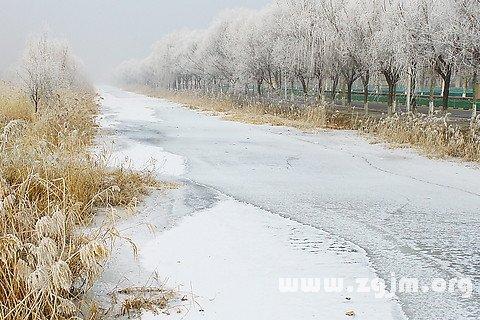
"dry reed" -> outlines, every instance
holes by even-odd
[[[75,319],[93,317],[82,297],[89,289],[101,271],[101,264],[108,256],[108,239],[112,234],[110,226],[85,234],[79,231],[79,225],[87,225],[91,220],[97,206],[131,205],[147,191],[148,185],[155,183],[148,174],[137,173],[122,169],[110,169],[102,158],[92,156],[88,150],[92,143],[96,130],[94,118],[98,110],[94,95],[88,92],[59,92],[54,100],[44,105],[38,114],[34,114],[27,98],[19,91],[4,85],[0,91],[0,288],[0,319],[8,320],[25,319]]]
[[[369,119],[362,124],[359,129],[394,145],[403,145],[410,146],[417,149],[427,155],[435,157],[454,157],[463,159],[469,161],[480,162],[480,116],[469,126],[454,125],[448,121],[448,114],[441,118],[409,113],[381,119]]]
[[[273,103],[265,103],[253,100],[251,101],[244,100],[244,101],[235,100],[227,96],[219,97],[211,97],[201,94],[182,92],[169,92],[167,91],[155,94],[160,97],[168,99],[184,105],[192,109],[200,110],[210,112],[220,116],[227,120],[242,122],[260,125],[265,124],[277,126],[288,126],[306,130],[311,129],[324,127],[327,122],[327,114],[324,107],[314,106],[306,106],[302,108],[298,108],[291,105],[281,105]]]
[[[0,123],[7,123],[11,120],[19,120],[32,121],[34,114],[34,109],[29,102],[27,97],[17,88],[6,82],[0,80]]]

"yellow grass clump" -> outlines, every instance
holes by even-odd
[[[0,99],[0,319],[8,320],[25,319],[75,319],[89,317],[88,306],[82,299],[101,271],[101,264],[108,256],[109,239],[115,232],[110,225],[87,233],[79,231],[79,226],[85,226],[90,222],[98,206],[130,205],[135,202],[155,181],[147,174],[137,173],[122,169],[109,169],[102,158],[93,156],[88,150],[92,143],[96,130],[94,118],[98,110],[94,94],[87,92],[59,92],[54,100],[43,104],[38,114],[34,114],[27,98],[13,88],[9,92],[4,85]]]
[[[157,91],[146,88],[137,88],[133,91],[138,91],[153,96],[170,100],[182,104],[191,109],[209,112],[228,120],[260,125],[264,124],[278,126],[287,126],[297,128],[303,130],[312,130],[324,128],[337,129],[352,129],[356,127],[359,120],[358,115],[352,113],[339,111],[320,104],[299,106],[293,105],[287,102],[282,103],[270,102],[263,102],[253,99],[239,99],[231,97],[227,95],[221,95],[216,97],[200,93],[184,91]]]
[[[461,158],[468,161],[480,162],[480,116],[468,126],[454,125],[448,121],[448,115],[440,118],[409,113],[380,119],[368,119],[359,129],[392,144],[412,146],[427,155],[437,157],[452,157]]]
[[[0,123],[8,123],[10,120],[19,119],[30,121],[33,119],[34,113],[34,109],[29,102],[27,97],[22,93],[22,91],[8,83],[0,80]]]
[[[281,105],[273,103],[265,103],[253,100],[236,100],[228,96],[212,97],[201,94],[185,92],[169,92],[171,91],[155,92],[149,91],[148,94],[167,99],[184,105],[192,109],[211,112],[228,120],[261,125],[266,124],[277,126],[288,126],[303,129],[311,129],[324,127],[327,122],[327,116],[326,109],[321,106],[307,106],[300,108],[290,105]]]

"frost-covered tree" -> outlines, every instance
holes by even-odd
[[[373,54],[372,45],[374,31],[377,29],[377,20],[375,16],[375,12],[369,2],[362,1],[346,0],[334,1],[323,2],[324,16],[329,23],[331,42],[330,50],[336,51],[334,55],[339,62],[338,69],[345,81],[347,93],[346,94],[347,104],[351,106],[352,98],[352,90],[354,83],[357,79],[362,79],[365,95],[365,106],[368,102],[368,86],[371,72],[373,68],[372,58]]]
[[[239,32],[251,13],[249,10],[241,9],[235,9],[223,12],[208,29],[204,41],[204,62],[206,67],[206,71],[214,85],[218,86],[223,93],[223,86],[233,87],[236,83],[238,79],[237,68],[236,64],[237,60],[240,40]]]
[[[318,25],[316,24],[318,11],[315,1],[301,0],[302,1],[284,0],[276,0],[272,5],[271,10],[275,10],[275,23],[277,30],[274,46],[274,51],[275,59],[293,87],[294,81],[298,81],[302,87],[302,92],[306,95],[309,89],[309,82],[313,76],[314,70],[315,53],[314,49]],[[319,48],[316,42],[317,48]]]
[[[480,81],[479,77],[480,73],[480,0],[455,0],[455,16],[454,31],[457,36],[457,41],[455,44],[455,49],[458,53],[459,61],[459,65],[464,68],[463,73],[470,76],[474,90],[472,108],[472,122],[476,119],[477,113],[477,101],[480,94]]]
[[[52,99],[57,91],[77,87],[86,86],[86,82],[79,70],[78,65],[66,42],[58,39],[49,38],[48,33],[43,34],[31,37],[28,41],[25,49],[18,73],[25,91],[30,98],[37,112],[42,101]]]
[[[424,55],[432,60],[432,64],[435,71],[442,79],[442,91],[443,101],[442,106],[445,111],[448,107],[448,100],[452,78],[459,53],[455,48],[455,43],[457,40],[457,36],[455,32],[454,5],[453,0],[445,0],[441,1],[429,0],[423,0],[419,2],[418,10],[421,14],[425,24],[421,30],[419,42],[426,48]]]
[[[267,82],[274,91],[276,87],[276,82],[273,76],[272,53],[272,48],[266,40],[265,33],[268,32],[266,22],[260,14],[252,11],[246,19],[245,23],[240,26],[237,45],[242,49],[237,51],[236,59],[238,68],[236,72],[243,83],[255,83],[257,94],[262,96],[262,86],[265,80]]]
[[[158,41],[150,55],[142,61],[127,62],[118,68],[117,76],[125,84],[136,84],[180,90],[198,90],[237,93],[254,91],[258,94],[274,94],[286,96],[289,88],[292,96],[298,86],[306,97],[315,91],[320,100],[324,101],[324,91],[328,88],[334,101],[339,87],[344,87],[346,102],[350,104],[355,83],[360,83],[363,88],[365,108],[368,112],[370,79],[385,79],[379,85],[387,84],[388,92],[389,115],[395,112],[397,85],[406,83],[407,111],[414,111],[419,80],[430,83],[431,102],[433,111],[433,95],[437,80],[441,79],[443,84],[443,107],[447,108],[450,85],[456,74],[472,80],[477,73],[480,57],[479,42],[479,0],[272,0],[271,4],[260,10],[234,9],[223,12],[204,30],[183,30],[171,33]]]
[[[399,22],[396,18],[398,15],[399,5],[401,0],[390,0],[382,1],[373,1],[379,20],[380,27],[375,32],[373,36],[373,55],[376,62],[378,70],[382,73],[388,85],[388,113],[392,114],[397,111],[395,109],[396,103],[396,88],[403,70],[404,66],[402,59],[400,59],[402,38],[404,37],[399,26]]]

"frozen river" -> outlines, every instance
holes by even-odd
[[[283,127],[260,126],[224,121],[219,118],[192,111],[172,103],[135,94],[104,86],[100,92],[104,99],[103,106],[104,118],[118,134],[131,144],[125,148],[133,148],[132,143],[159,148],[171,158],[164,165],[182,181],[214,191],[196,197],[196,202],[210,203],[219,194],[231,201],[256,208],[261,211],[296,223],[309,230],[306,239],[312,238],[312,228],[340,240],[328,242],[328,250],[342,254],[362,252],[378,275],[390,282],[401,277],[417,278],[421,286],[430,285],[433,279],[471,278],[475,287],[480,279],[480,170],[468,164],[428,159],[408,149],[390,149],[381,144],[372,144],[354,132],[324,131],[313,134]],[[470,298],[455,292],[431,292],[425,293],[398,293],[401,307],[409,319],[477,319],[480,312],[480,301],[475,292]],[[174,166],[180,156],[184,161],[182,170]],[[314,264],[309,257],[302,257],[306,262]],[[301,233],[291,239],[302,239]],[[324,274],[311,274],[320,277],[329,276]],[[136,154],[144,152],[140,147]]]

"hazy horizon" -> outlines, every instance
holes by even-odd
[[[25,0],[0,0],[0,27],[3,31],[0,35],[4,50],[0,64],[0,74],[5,72],[15,64],[19,59],[26,41],[30,35],[40,32],[47,27],[51,36],[67,39],[75,54],[82,61],[89,76],[96,81],[105,81],[114,67],[124,60],[147,56],[153,44],[164,35],[174,30],[182,28],[205,28],[219,12],[227,8],[238,7],[260,8],[270,1],[264,0],[226,0],[221,2],[202,0],[178,0],[174,2],[149,0],[127,1],[104,0],[100,1],[48,0],[41,1]]]

